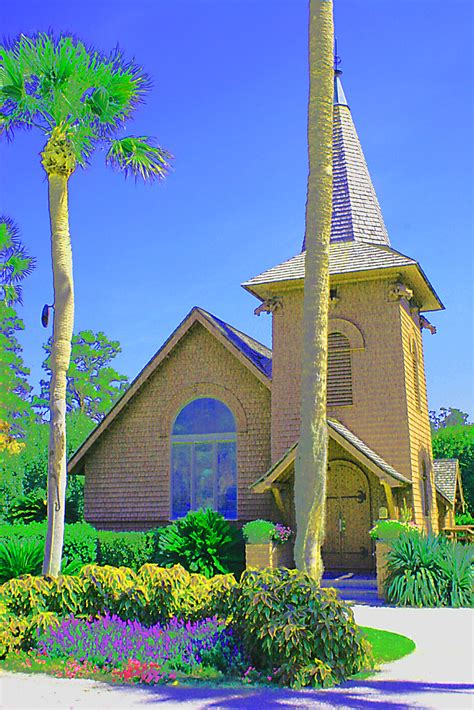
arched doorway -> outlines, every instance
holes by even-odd
[[[367,570],[373,568],[372,547],[369,531],[371,527],[371,511],[370,490],[367,478],[363,471],[356,465],[344,460],[329,461],[328,469],[326,534],[325,543],[322,550],[325,567],[329,569],[360,570]]]

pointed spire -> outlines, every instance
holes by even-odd
[[[335,38],[335,44],[334,67],[334,105],[343,105],[348,107],[348,105],[342,86],[340,79],[342,72],[339,67],[341,60],[337,53],[337,38]]]
[[[333,208],[331,232],[331,242],[348,241],[360,241],[389,246],[390,242],[376,194],[370,176],[360,142],[354,125],[351,113],[340,79],[342,73],[339,66],[341,60],[337,55],[337,44],[336,42],[334,89],[333,159]],[[301,249],[305,251],[305,240]]]

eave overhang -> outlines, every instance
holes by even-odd
[[[428,312],[444,310],[444,306],[422,269],[416,262],[405,266],[388,267],[373,269],[354,270],[343,273],[330,274],[330,286],[346,283],[352,283],[373,280],[403,280],[406,285],[414,291],[416,304],[422,312]],[[304,288],[304,277],[297,276],[293,278],[274,279],[270,281],[258,283],[246,282],[241,284],[243,288],[256,297],[262,302],[277,295],[290,291]]]
[[[411,484],[410,480],[387,463],[337,420],[328,420],[328,435],[365,467],[376,475],[380,481],[391,488],[395,488]],[[274,486],[289,479],[291,475],[291,467],[295,461],[297,453],[297,441],[284,454],[267,472],[251,485],[250,489],[257,493],[262,493],[269,490]]]

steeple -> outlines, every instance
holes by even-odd
[[[348,241],[360,241],[389,246],[390,242],[378,201],[370,176],[362,149],[342,85],[340,77],[342,73],[338,66],[340,60],[336,53],[335,60],[334,93],[333,154],[333,206],[331,236],[331,242]],[[306,250],[304,241],[302,251]]]

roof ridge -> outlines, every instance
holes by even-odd
[[[269,353],[271,358],[272,353],[272,349],[267,346],[245,332],[240,330],[234,326],[224,320],[219,318],[210,312],[200,307],[194,307],[206,316],[210,316],[212,320],[213,319],[223,324],[229,328],[238,335],[242,335],[246,338],[265,350]]]

